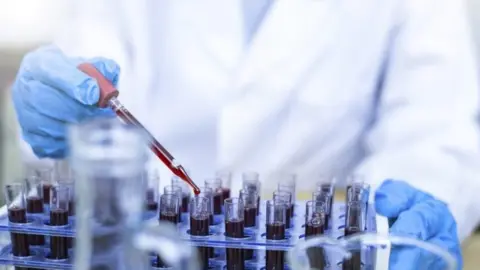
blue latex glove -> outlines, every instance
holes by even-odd
[[[113,110],[108,109],[101,109],[95,106],[99,99],[99,87],[94,79],[77,69],[77,65],[83,62],[88,62],[92,64],[111,82],[116,86],[120,69],[114,61],[103,58],[96,58],[87,60],[66,57],[56,46],[46,46],[29,53],[23,59],[13,87],[13,102],[22,131],[23,138],[32,148],[34,153],[39,157],[62,158],[66,155],[67,150],[66,135],[66,128],[67,124],[77,123],[90,118],[100,116],[114,116]]]
[[[395,235],[411,237],[431,243],[447,250],[457,259],[458,269],[462,269],[463,264],[460,244],[457,235],[457,228],[456,223],[446,204],[434,198],[430,195],[420,191],[401,181],[385,180],[375,194],[375,205],[377,213],[387,217],[393,221],[393,223],[390,228],[390,233]],[[445,269],[445,265],[437,256],[427,253],[420,249],[407,247],[405,246],[392,249],[390,261],[390,268],[395,270],[400,269],[404,270],[415,269]]]

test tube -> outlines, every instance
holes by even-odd
[[[345,230],[345,236],[347,236],[362,232],[365,227],[365,217],[366,211],[364,202],[358,201],[352,201],[348,203],[347,208]],[[352,257],[348,259],[344,259],[342,266],[344,270],[361,269],[361,252],[358,250],[352,251]]]
[[[209,235],[209,230],[211,210],[211,201],[206,197],[196,196],[191,199],[189,207],[190,213],[190,234],[194,236],[205,236]],[[198,250],[203,267],[203,269],[208,269],[208,263],[211,256],[211,248],[205,247],[198,247]]]
[[[30,176],[25,179],[26,193],[26,201],[27,205],[26,209],[28,214],[43,214],[44,209],[43,196],[42,184],[40,178],[36,176]],[[40,246],[45,244],[45,237],[42,235],[28,235],[30,245]]]
[[[286,220],[285,222],[286,228],[290,228],[291,226],[291,217],[292,217],[291,213],[293,208],[292,203],[292,195],[290,192],[286,191],[282,191],[276,190],[278,191],[274,191],[273,196],[273,200],[277,201],[281,201],[287,205],[288,207],[286,211],[287,217],[286,215]]]
[[[50,200],[50,190],[54,183],[53,176],[53,169],[51,168],[41,168],[36,170],[36,173],[38,177],[39,177],[42,184],[42,188],[43,200],[44,204],[49,204]]]
[[[211,188],[207,187],[199,187],[199,188],[201,192],[197,197],[203,197],[207,198],[209,203],[208,208],[208,212],[210,213],[209,218],[209,224],[211,225],[217,225],[215,224],[214,224],[213,209],[213,204],[214,206],[213,199],[213,191]]]
[[[242,189],[239,193],[239,198],[243,201],[244,205],[244,226],[249,228],[257,226],[257,214],[259,206],[258,203],[258,195],[256,191],[246,189]],[[253,259],[254,251],[250,249],[246,249],[244,253],[244,259],[249,260]]]
[[[225,236],[232,238],[244,238],[244,204],[242,200],[238,198],[230,198],[225,200]],[[244,269],[244,252],[242,249],[226,248],[227,269]]]
[[[322,176],[320,181],[318,183],[317,181],[317,186],[316,191],[320,191],[326,194],[329,194],[330,202],[325,206],[329,209],[326,209],[328,213],[331,213],[332,211],[331,207],[333,206],[333,200],[335,192],[335,187],[336,179],[332,177],[330,177]]]
[[[163,194],[160,198],[160,215],[159,220],[162,221],[167,221],[176,224],[178,223],[179,207],[179,200],[177,195],[173,194]]]
[[[181,202],[182,194],[182,190],[180,187],[171,185],[169,185],[164,187],[164,194],[171,194],[175,195],[178,201],[178,205],[179,205],[183,202]],[[177,213],[177,219],[178,223],[182,222],[182,217],[180,212],[178,210]]]
[[[288,205],[282,201],[272,200],[268,200],[266,203],[266,240],[281,240],[285,239],[286,223],[287,212]],[[266,250],[266,270],[284,269],[284,251],[278,251]]]
[[[212,225],[216,225],[214,218],[213,211],[213,205],[214,207],[213,198],[213,191],[211,188],[207,187],[199,187],[201,193],[195,197],[202,197],[207,199],[208,201],[208,205],[207,207],[209,215],[209,224]],[[214,248],[208,248],[209,258],[214,258],[215,257],[215,253]]]
[[[231,188],[232,176],[232,172],[227,170],[220,170],[216,172],[216,178],[217,178],[221,179],[223,195],[223,200],[230,198],[231,194]]]
[[[180,206],[180,211],[183,213],[188,213],[188,209],[190,201],[191,196],[190,187],[186,184],[187,183],[177,176],[172,176],[171,181],[171,185],[180,187],[182,191],[182,202]]]
[[[158,207],[159,187],[160,182],[160,178],[157,170],[151,170],[153,171],[146,172],[144,175],[145,179],[146,191],[146,206],[145,206],[148,211],[156,211]]]
[[[68,217],[70,196],[69,193],[69,186],[59,184],[59,185],[51,187],[50,202],[50,226],[64,226],[68,225]],[[50,251],[49,259],[59,260],[68,258],[68,238],[64,237],[52,236],[50,239]]]
[[[23,184],[19,183],[14,183],[5,185],[5,195],[8,213],[9,222],[14,223],[27,223],[26,213],[26,209],[25,188]],[[26,234],[12,233],[11,234],[12,253],[14,256],[23,257],[30,255],[29,246],[28,236]]]
[[[242,189],[255,191],[258,195],[257,200],[257,205],[259,206],[257,209],[257,216],[259,215],[260,211],[261,190],[261,183],[259,179],[259,174],[256,172],[244,172],[242,175]]]
[[[223,193],[222,186],[221,188],[222,183],[220,178],[209,178],[205,180],[205,186],[211,188],[213,192],[213,209],[214,215],[217,215],[222,214],[223,197]]]
[[[345,234],[346,236],[362,232],[365,228],[365,223],[366,219],[365,216],[366,212],[365,205],[361,202],[355,201],[351,201],[347,206],[346,212],[345,227]]]
[[[312,194],[312,200],[318,202],[323,202],[325,206],[325,229],[328,229],[330,224],[332,209],[332,204],[331,206],[333,194],[331,194],[328,192],[320,190],[321,191],[317,191]]]
[[[291,201],[291,209],[290,213],[292,218],[294,215],[295,210],[296,194],[296,175],[294,174],[287,173],[283,172],[279,172],[274,174],[274,179],[278,181],[278,185],[277,190],[290,192],[292,196]]]
[[[314,200],[306,202],[305,223],[305,238],[308,238],[312,236],[324,234],[325,226],[325,203],[320,201],[312,201]]]

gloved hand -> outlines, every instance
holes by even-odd
[[[434,198],[430,195],[420,191],[401,181],[386,180],[377,190],[375,194],[375,206],[378,214],[385,216],[394,221],[390,228],[390,233],[400,236],[412,237],[421,240],[434,244],[449,251],[457,260],[458,269],[462,269],[463,264],[460,244],[457,235],[457,228],[456,223],[446,204]],[[404,270],[415,269],[445,269],[445,264],[439,257],[418,248],[404,247],[393,248],[390,259],[390,269],[400,269]]]
[[[83,62],[88,62],[92,64],[111,82],[115,85],[117,84],[120,68],[114,61],[103,58],[97,58],[86,60],[78,58],[70,58],[65,56],[59,48],[52,46],[46,46],[29,53],[23,59],[13,87],[13,102],[22,131],[23,138],[32,148],[34,153],[39,157],[61,158],[65,156],[67,148],[66,138],[66,125],[79,122],[97,116],[114,116],[113,110],[107,109],[101,109],[95,106],[99,99],[99,87],[94,79],[77,69],[77,65]]]

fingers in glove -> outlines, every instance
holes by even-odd
[[[67,153],[67,145],[65,140],[59,139],[54,138],[26,132],[24,132],[23,137],[30,145],[33,151],[37,157],[42,158],[47,157],[56,159],[57,158],[64,158]]]
[[[418,203],[432,198],[433,197],[414,188],[408,184],[402,181],[392,180],[385,180],[381,185],[375,192],[375,206],[377,213],[386,217],[391,218],[395,218],[401,213],[409,209]]]

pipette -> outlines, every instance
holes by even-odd
[[[119,94],[119,92],[92,64],[86,63],[78,65],[78,69],[85,73],[96,80],[100,89],[100,96],[98,104],[99,107],[104,108],[108,107],[112,108],[119,118],[127,124],[133,125],[143,130],[147,137],[150,148],[154,153],[172,172],[190,185],[197,196],[201,192],[198,187],[188,175],[186,171],[182,165],[176,162],[175,158],[165,149],[143,125],[127,110],[117,98]]]

